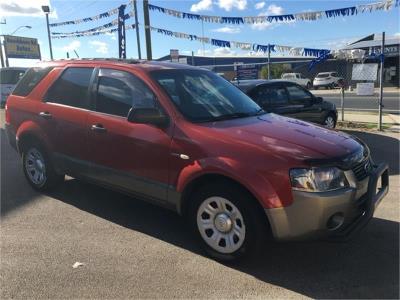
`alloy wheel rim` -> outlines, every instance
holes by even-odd
[[[28,150],[25,160],[25,166],[26,172],[31,182],[38,186],[43,186],[46,181],[46,171],[45,162],[42,154],[36,148],[32,148]]]
[[[203,239],[212,249],[225,254],[232,253],[238,250],[244,243],[246,231],[244,220],[242,215],[237,207],[230,201],[222,197],[218,197],[214,196],[206,199],[200,206],[197,213],[197,223],[198,229]]]
[[[327,128],[334,128],[335,122],[333,118],[334,117],[328,116],[325,121],[325,124]]]

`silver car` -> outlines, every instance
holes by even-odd
[[[25,73],[27,69],[28,68],[18,67],[10,67],[8,68],[4,68],[0,69],[0,88],[1,94],[0,107],[4,108],[5,104],[6,104],[6,100],[9,95],[13,90],[20,79]]]

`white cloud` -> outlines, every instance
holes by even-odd
[[[105,42],[104,42],[97,40],[92,40],[88,43],[93,47],[91,48],[96,48],[95,52],[102,54],[107,54],[108,52],[108,44]]]
[[[242,10],[246,9],[247,5],[247,0],[218,0],[217,3],[220,8],[226,10],[226,11],[230,11],[234,8],[239,9],[237,10]]]
[[[284,10],[283,7],[275,5],[276,4],[272,4],[268,6],[266,13],[268,15],[279,15],[283,14]]]
[[[8,1],[3,1],[0,5],[0,15],[4,17],[7,16],[13,17],[17,16],[32,17],[43,17],[44,13],[42,10],[41,6],[50,6],[51,12],[49,15],[50,18],[56,19],[58,18],[56,10],[51,8],[50,1],[48,0],[34,0],[36,1],[28,0],[10,0]]]
[[[107,32],[106,31],[105,35],[110,36],[111,39],[113,40],[117,40],[117,37],[115,33]]]
[[[193,4],[190,9],[191,12],[195,12],[211,10],[212,8],[212,0],[202,0],[197,3]]]
[[[279,15],[283,14],[284,10],[283,8],[274,4],[270,4],[266,10],[258,14],[258,16],[278,15]],[[251,25],[251,28],[255,30],[264,30],[270,28],[274,28],[272,27],[278,26],[279,23],[275,23],[266,22],[262,23],[256,23]]]
[[[209,49],[204,50],[200,49],[197,51],[197,55],[204,56],[235,56],[236,54],[236,52],[226,47],[221,47],[211,50],[207,50]]]
[[[81,45],[80,41],[76,40],[73,40],[71,43],[61,48],[64,52],[71,52],[78,49]]]
[[[224,33],[231,34],[236,34],[241,32],[241,29],[238,27],[224,26],[226,27],[222,27],[215,29],[211,30],[214,32]]]
[[[260,9],[264,8],[264,7],[266,3],[263,1],[264,2],[260,2],[256,3],[254,7],[256,8],[254,9]]]
[[[278,24],[275,23],[265,22],[263,23],[255,23],[251,25],[251,28],[255,30],[261,30],[259,31],[265,30],[269,28],[273,28],[273,27]]]

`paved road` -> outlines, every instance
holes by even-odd
[[[378,95],[372,96],[358,96],[353,93],[345,93],[345,108],[349,110],[360,111],[372,111],[378,112]],[[384,112],[400,114],[400,93],[384,93],[383,103],[384,105]],[[323,97],[325,100],[333,102],[339,109],[341,106],[341,98],[339,90],[335,91],[325,92],[323,90],[315,92],[311,90],[315,95]]]
[[[399,298],[399,217],[398,196],[400,191],[399,178],[399,140],[392,135],[365,133],[358,134],[369,143],[377,161],[388,160],[391,166],[391,192],[379,207],[375,217],[354,241],[340,244],[321,242],[293,243],[271,245],[269,250],[257,257],[231,265],[220,264],[203,256],[194,242],[183,221],[173,213],[147,204],[143,202],[72,179],[67,181],[55,191],[45,195],[34,192],[24,180],[18,155],[6,144],[4,132],[1,128],[1,293],[0,298],[114,298],[256,298],[287,298],[292,297],[331,298]],[[78,261],[86,264],[76,269],[71,266]]]

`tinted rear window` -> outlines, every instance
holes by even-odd
[[[36,67],[28,70],[22,78],[18,83],[12,94],[14,95],[21,96],[27,96],[37,85],[53,68],[54,67],[50,67],[44,68]]]
[[[0,70],[0,84],[16,84],[19,80],[24,75],[25,71],[26,70],[6,70],[2,69],[4,70]]]
[[[45,101],[50,102],[57,103],[69,106],[83,108],[89,108],[89,100],[88,96],[91,77],[93,72],[93,68],[84,68],[72,67],[66,69],[53,85],[50,87],[45,96]]]

